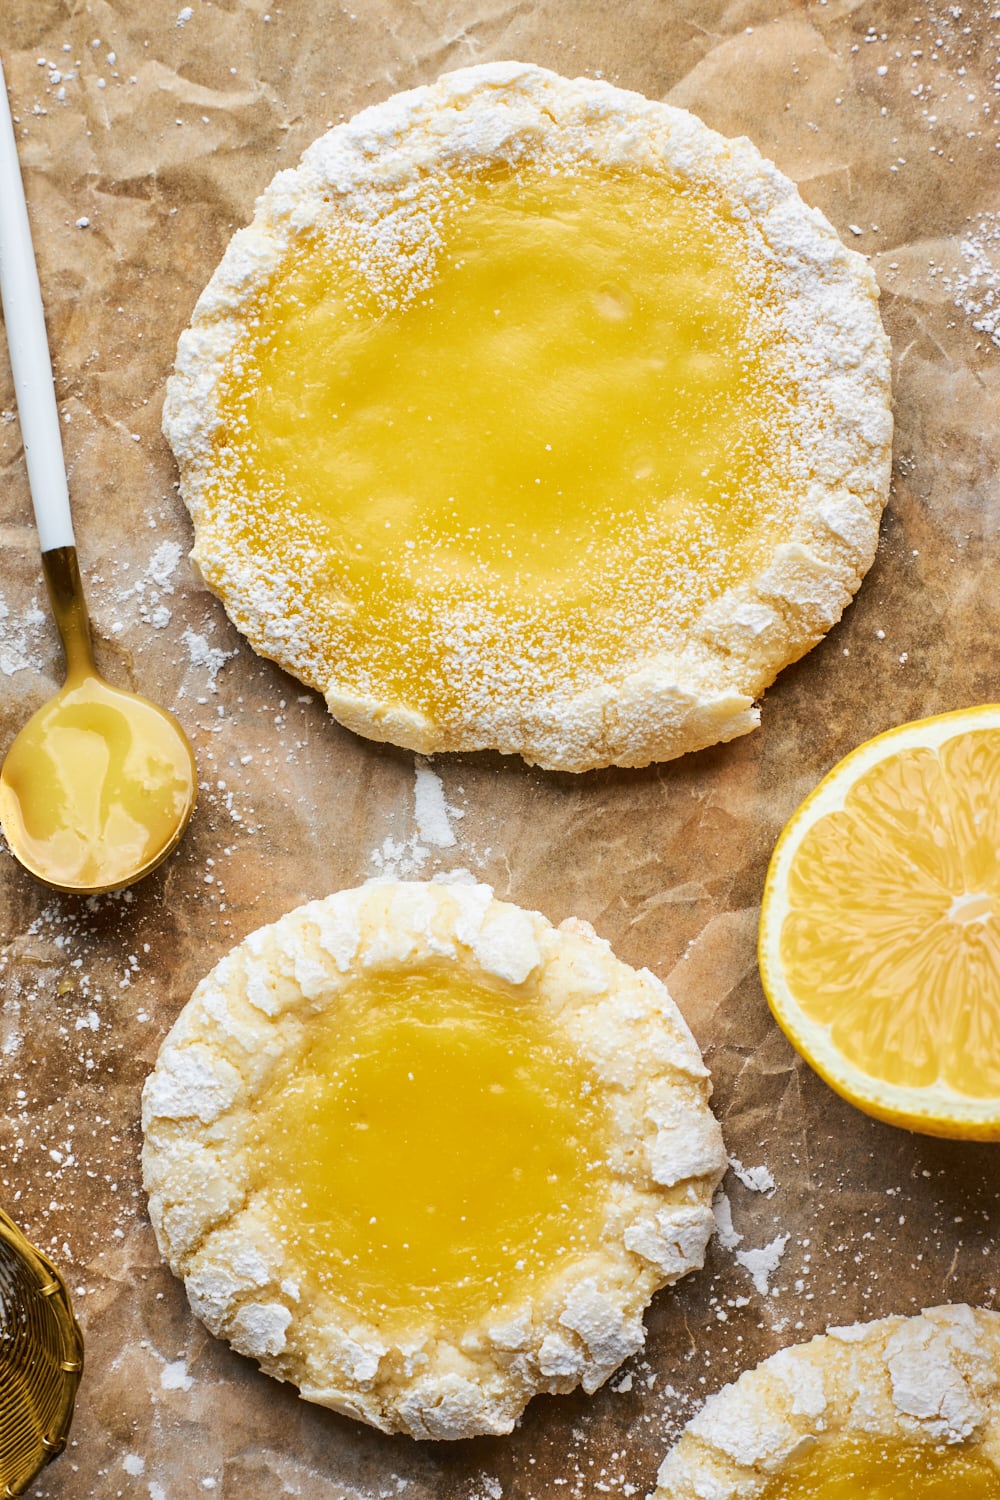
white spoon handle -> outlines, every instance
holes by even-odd
[[[42,552],[75,544],[69,502],[61,435],[39,283],[3,70],[0,61],[0,290],[29,481]]]

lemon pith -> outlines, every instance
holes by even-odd
[[[761,976],[771,1008],[790,1040],[827,1082],[851,1102],[882,1119],[931,1134],[1000,1139],[1000,708],[991,704],[901,726],[856,749],[830,773],[796,812],[778,841],[765,882],[759,946]]]
[[[965,1500],[1000,1500],[1000,1471],[983,1455],[960,1446],[870,1436],[821,1438],[801,1458],[794,1461],[761,1492],[760,1500],[863,1500],[953,1500],[956,1492]]]

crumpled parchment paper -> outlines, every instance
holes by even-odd
[[[173,706],[195,744],[203,790],[193,826],[172,861],[132,892],[82,903],[43,890],[0,852],[0,1189],[5,1206],[66,1271],[87,1340],[88,1363],[70,1448],[38,1481],[36,1495],[67,1500],[311,1497],[348,1500],[507,1500],[646,1495],[665,1447],[705,1395],[775,1348],[835,1324],[950,1300],[995,1304],[1000,1193],[997,1149],[936,1142],[877,1125],[841,1102],[798,1060],[770,1020],[755,970],[756,915],[766,864],[778,829],[821,774],[860,740],[900,720],[996,697],[1000,605],[996,544],[1000,496],[1000,61],[989,0],[796,0],[534,0],[353,0],[355,9],[307,0],[75,0],[2,0],[0,31],[40,263],[81,555],[102,661],[109,675]],[[260,189],[330,123],[453,66],[506,56],[596,76],[693,109],[721,131],[750,135],[875,265],[894,351],[897,430],[894,486],[877,561],[841,625],[766,695],[762,730],[729,746],[644,771],[552,776],[491,755],[443,758],[430,767],[341,731],[314,696],[251,653],[185,564],[191,532],[158,423],[165,379],[195,299]],[[653,1303],[646,1348],[597,1396],[537,1400],[511,1438],[437,1447],[387,1438],[304,1403],[203,1332],[156,1252],[138,1179],[138,1094],[161,1039],[198,979],[236,939],[301,901],[381,873],[427,876],[461,868],[552,918],[587,917],[624,958],[664,976],[706,1052],[732,1160],[707,1268]],[[58,642],[47,616],[5,349],[0,347],[0,660],[3,743],[61,679]]]

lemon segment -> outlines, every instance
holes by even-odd
[[[760,1492],[760,1500],[953,1500],[956,1495],[963,1500],[1000,1500],[1000,1473],[985,1455],[958,1447],[863,1436],[821,1439]]]
[[[882,1119],[930,1134],[1000,1140],[1000,706],[982,706],[900,726],[858,748],[830,772],[790,820],[776,847],[764,886],[759,951],[762,982],[776,1020],[808,1062],[846,1099]]]
[[[261,297],[220,383],[213,483],[203,498],[211,524],[291,583],[290,613],[313,621],[316,686],[394,704],[444,725],[461,718],[465,702],[512,685],[530,702],[568,671],[584,684],[671,640],[716,596],[755,573],[789,523],[790,487],[783,479],[795,421],[795,381],[762,318],[775,296],[767,263],[747,260],[746,229],[700,190],[660,174],[523,166],[454,180],[428,240],[435,252],[398,287],[380,259],[374,286],[350,223],[295,246]]]
[[[540,1277],[551,1276],[568,1257],[586,1252],[599,1238],[606,1196],[597,1189],[606,1152],[606,1122],[594,1081],[542,1013],[503,988],[442,970],[356,979],[335,1007],[311,1023],[308,1046],[279,1070],[255,1113],[253,1192],[262,1195],[289,1251],[306,1272],[305,1295],[326,1294],[389,1332],[401,1325],[462,1326],[529,1293]]]

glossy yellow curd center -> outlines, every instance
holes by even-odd
[[[960,1448],[893,1440],[864,1437],[821,1439],[764,1490],[760,1500],[1000,1500],[1000,1472],[985,1456]]]
[[[139,696],[122,692],[94,675],[74,678],[32,717],[9,749],[0,786],[0,815],[9,838],[27,867],[64,889],[108,889],[144,874],[176,842],[194,798],[195,770],[190,750],[176,722]]]
[[[756,568],[783,516],[793,387],[761,318],[772,294],[764,259],[751,255],[746,226],[725,217],[705,193],[658,175],[577,168],[572,175],[534,166],[455,182],[424,236],[437,244],[412,260],[351,228],[298,245],[255,310],[250,329],[233,353],[220,391],[217,476],[206,502],[221,532],[260,555],[262,576],[290,579],[289,612],[309,617],[315,678],[447,719],[457,693],[489,692],[498,680],[531,696],[550,677],[643,657],[715,595]]]
[[[288,1062],[259,1103],[250,1158],[255,1164],[255,1190],[264,1196],[290,1252],[302,1267],[308,1288],[320,1289],[383,1327],[465,1323],[527,1294],[539,1279],[597,1242],[603,1214],[601,1178],[606,1140],[605,1115],[587,1068],[569,1049],[534,1003],[442,969],[358,980],[309,1028],[308,1045]]]

